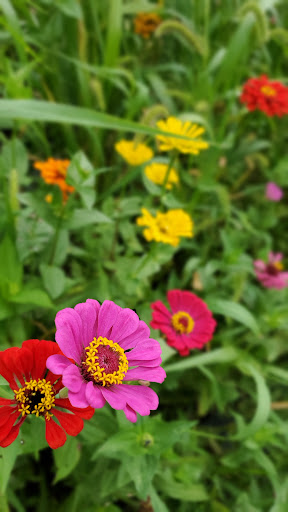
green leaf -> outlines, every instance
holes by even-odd
[[[243,306],[237,303],[231,301],[227,301],[222,299],[217,299],[211,298],[206,301],[209,307],[213,313],[220,314],[226,317],[231,318],[246,326],[247,327],[258,336],[260,335],[260,329],[253,315]]]
[[[47,293],[40,289],[34,288],[36,289],[24,289],[16,295],[10,298],[10,302],[21,304],[32,304],[39,307],[50,308],[54,307]]]
[[[78,463],[80,458],[80,451],[79,447],[78,440],[73,437],[69,437],[63,447],[53,450],[53,454],[56,466],[56,474],[53,481],[54,484],[61,480],[65,478],[71,473]]]
[[[22,269],[15,246],[12,241],[7,234],[3,239],[0,244],[0,286],[2,290],[3,295],[7,297],[15,295],[19,292],[22,280]]]
[[[94,209],[90,211],[85,209],[74,209],[72,216],[66,223],[66,227],[72,229],[81,229],[89,225],[101,223],[112,223],[112,220],[101,212]]]
[[[166,372],[180,371],[204,365],[215,364],[229,363],[236,360],[238,356],[237,351],[232,347],[227,347],[214,350],[207,353],[196,356],[189,357],[184,360],[177,363],[171,364],[167,366],[164,366]]]
[[[78,1],[76,0],[56,0],[55,5],[55,6],[65,14],[72,17],[77,19],[81,19],[82,17],[82,12],[81,7]]]
[[[58,297],[63,293],[65,287],[65,275],[62,269],[54,266],[50,266],[45,264],[40,264],[40,270],[45,288],[53,300]]]
[[[150,487],[152,480],[157,469],[158,462],[158,458],[153,455],[146,455],[144,456],[137,456],[139,457],[132,456],[126,459],[127,463],[127,470],[131,478],[135,485],[136,490],[140,499],[147,500],[148,491]]]
[[[3,495],[5,493],[9,479],[15,463],[17,456],[19,452],[19,444],[13,443],[11,445],[5,448],[0,447],[0,495]]]
[[[3,146],[1,157],[1,166],[4,171],[7,177],[9,175],[12,169],[16,169],[19,175],[20,180],[26,175],[28,168],[28,157],[26,149],[22,142],[18,139],[14,138]]]
[[[150,135],[165,134],[166,132],[131,121],[126,120],[90,109],[64,104],[58,104],[46,101],[30,100],[6,100],[0,99],[0,119],[21,119],[29,121],[36,121],[72,124],[80,126],[87,126],[120,131],[130,131],[134,133],[140,133]],[[188,137],[176,134],[172,137],[183,139],[189,139]]]
[[[171,477],[157,476],[156,483],[159,490],[165,493],[169,497],[183,501],[194,502],[204,501],[208,500],[208,495],[204,487],[200,484],[185,484],[174,481]]]
[[[244,362],[241,362],[238,366],[240,370],[251,375],[254,380],[256,385],[257,395],[257,405],[255,413],[253,418],[251,422],[247,425],[243,425],[236,435],[234,439],[242,439],[253,436],[259,429],[263,427],[267,420],[271,411],[271,402],[270,393],[264,378],[258,370],[253,364]]]

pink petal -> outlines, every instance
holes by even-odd
[[[146,340],[142,343],[138,344],[138,346],[129,352],[127,354],[128,360],[132,359],[149,360],[154,359],[160,356],[162,351],[159,342],[151,338],[152,339]]]
[[[144,366],[147,367],[155,367],[159,366],[162,362],[161,356],[155,359],[149,360],[150,361],[139,359],[140,360],[134,359],[130,359],[132,358],[128,357],[129,353],[126,353],[127,358],[129,362],[129,367],[140,366],[146,365]]]
[[[283,191],[277,184],[273,182],[269,182],[266,186],[266,193],[265,191],[266,198],[272,201],[276,201],[277,202],[281,200],[283,196]]]
[[[81,363],[81,357],[83,352],[82,331],[82,323],[81,319],[79,315],[74,309],[70,308],[65,308],[57,313],[55,320],[56,328],[56,333],[55,338],[60,348],[65,355],[70,358],[74,359],[77,363]]]
[[[101,336],[111,340],[111,334],[112,328],[122,308],[111,301],[105,300],[101,306],[99,312],[98,318],[98,322],[97,337]]]
[[[72,364],[71,365],[67,367],[64,371],[62,379],[64,386],[68,388],[68,390],[74,393],[78,393],[81,387],[83,382],[83,378],[78,367],[76,365]]]
[[[97,334],[97,323],[100,306],[98,302],[94,300],[89,299],[88,298],[89,302],[81,303],[77,304],[74,309],[79,315],[82,321],[82,328],[81,330],[82,340],[84,347],[87,347]]]
[[[121,396],[121,392],[118,390],[124,385],[122,384],[120,385],[113,385],[109,388],[101,387],[100,390],[103,396],[112,408],[119,410],[124,408],[126,404],[126,400],[125,397]]]
[[[125,350],[135,347],[143,340],[147,340],[148,337],[149,339],[150,334],[150,330],[146,323],[140,320],[137,329],[131,334],[122,339],[120,343],[121,347]]]
[[[158,396],[151,388],[143,386],[129,385],[122,384],[120,387],[121,388],[120,392],[122,396],[126,398],[127,404],[134,410],[143,416],[150,414],[150,410],[156,410],[159,404]]]
[[[166,374],[162,367],[154,368],[147,368],[143,367],[139,367],[134,369],[128,370],[125,376],[124,380],[144,380],[154,382],[162,383],[166,377]]]
[[[123,408],[123,410],[125,414],[127,419],[131,422],[135,423],[137,420],[137,414],[132,408],[127,405],[127,406]]]
[[[69,366],[73,364],[68,358],[64,356],[59,354],[60,355],[53,355],[48,357],[46,363],[47,368],[52,372],[57,375],[62,375],[65,369]]]
[[[69,391],[68,397],[72,406],[75,407],[81,408],[85,408],[89,406],[89,404],[86,398],[86,394],[85,393],[87,382],[83,381],[81,387],[78,392],[75,393],[71,391]]]
[[[105,405],[106,401],[103,396],[99,388],[90,381],[86,386],[86,398],[91,407],[96,408],[101,408]]]

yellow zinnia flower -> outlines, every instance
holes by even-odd
[[[153,163],[147,166],[146,166],[144,171],[147,178],[157,185],[163,185],[165,180],[168,169],[168,165],[161,163]],[[179,183],[179,179],[177,171],[173,168],[170,168],[168,177],[165,188],[171,190],[174,185]]]
[[[132,166],[137,166],[142,164],[150,160],[154,156],[153,151],[149,147],[144,144],[135,142],[133,141],[121,140],[115,144],[115,148],[118,153]]]
[[[74,191],[74,187],[71,186],[66,183],[66,177],[68,168],[70,164],[70,160],[64,160],[58,159],[50,158],[46,161],[36,161],[34,164],[34,168],[40,171],[42,179],[48,184],[57,185],[60,189],[62,193],[63,202],[65,203],[68,198],[68,194]]]
[[[189,121],[182,121],[174,117],[170,117],[165,121],[161,120],[157,122],[157,127],[161,130],[171,133],[171,136],[157,135],[156,138],[159,143],[159,149],[162,151],[167,151],[175,149],[182,153],[189,153],[197,155],[200,151],[209,147],[208,143],[200,138],[198,137],[204,133],[205,129],[196,124],[194,124]],[[172,137],[175,135],[182,135],[187,137],[190,139],[183,139]]]
[[[156,29],[162,21],[162,19],[155,13],[139,13],[135,19],[134,17],[134,32],[141,35],[144,38],[149,38],[150,36]]]
[[[177,247],[180,242],[180,237],[186,237],[190,238],[193,237],[193,222],[189,215],[181,209],[172,209],[165,213],[157,212],[154,218],[147,209],[143,208],[141,211],[143,217],[138,217],[136,220],[137,225],[142,226],[149,226],[142,232],[147,241],[151,241],[154,240],[158,242],[162,242]]]

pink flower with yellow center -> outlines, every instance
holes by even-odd
[[[74,309],[66,308],[57,313],[55,321],[56,325],[56,340],[63,354],[49,357],[47,361],[47,367],[62,377],[63,383],[68,389],[69,401],[76,407],[83,408],[93,403],[93,408],[102,408],[107,401],[114,409],[123,410],[128,420],[136,422],[138,413],[143,416],[148,415],[158,407],[158,396],[153,390],[146,386],[138,385],[138,381],[150,381],[162,383],[166,375],[164,370],[159,366],[161,362],[161,348],[158,342],[150,337],[150,331],[147,325],[141,321],[135,312],[129,308],[124,309],[112,302],[107,300],[101,305],[95,300],[89,299],[84,303],[78,304]],[[136,381],[136,384],[127,384],[128,381]]]
[[[150,324],[152,328],[160,330],[165,336],[168,345],[173,347],[179,352],[181,356],[188,356],[191,349],[201,349],[212,337],[216,326],[216,322],[213,318],[204,301],[191,292],[178,290],[168,290],[167,297],[171,309],[171,313],[161,301],[157,301],[151,304],[152,311],[152,320]]]
[[[268,263],[261,260],[254,261],[254,268],[256,275],[258,279],[264,287],[269,288],[281,289],[287,287],[288,287],[288,272],[283,271],[283,266],[282,261],[283,257],[282,253],[274,253],[270,252],[268,258]]]

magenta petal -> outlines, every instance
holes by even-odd
[[[136,347],[136,346],[144,340],[148,339],[150,335],[150,330],[148,326],[144,322],[140,320],[137,327],[136,331],[122,339],[120,343],[121,347],[125,350]]]
[[[121,307],[117,305],[113,302],[106,299],[101,306],[99,312],[98,318],[98,322],[97,337],[101,336],[110,339],[112,328],[117,319],[118,315],[122,309]]]
[[[77,363],[81,363],[81,356],[83,351],[82,332],[82,323],[81,319],[79,315],[74,309],[70,308],[65,308],[57,313],[55,320],[56,328],[56,333],[55,338],[60,348],[65,355],[69,358],[74,359]]]
[[[166,377],[166,373],[162,367],[153,368],[139,367],[134,369],[128,370],[125,376],[124,380],[130,381],[131,380],[144,380],[153,382],[162,383]]]
[[[83,380],[81,387],[78,392],[74,393],[71,391],[69,391],[68,397],[72,405],[72,406],[80,408],[85,408],[89,406],[89,404],[86,398],[86,394],[85,393],[87,383]]]
[[[96,327],[97,327],[98,314],[100,307],[99,303],[96,301],[90,301],[91,302],[81,303],[77,304],[74,309],[79,315],[81,319],[82,323],[82,327],[81,332],[82,336],[82,340],[84,347],[87,347],[92,340],[96,337],[97,331]]]
[[[86,388],[86,398],[92,408],[101,408],[105,405],[106,401],[103,396],[99,388],[91,381],[87,383]]]
[[[71,361],[64,356],[59,354],[60,355],[53,355],[48,357],[46,362],[46,366],[50,371],[56,375],[62,375],[65,369],[74,363],[71,362]]]
[[[131,422],[135,423],[137,420],[137,413],[129,406],[125,406],[123,410],[125,414],[127,419]]]
[[[142,361],[144,360],[139,360],[128,358],[128,354],[126,354],[129,362],[129,367],[140,366],[145,365],[145,367],[149,367],[150,368],[159,366],[162,362],[162,361],[161,357],[147,361],[148,360]]]
[[[277,184],[273,182],[269,182],[266,186],[266,198],[272,201],[276,201],[277,202],[281,200],[283,196],[283,191]]]
[[[125,309],[121,309],[117,317],[114,321],[111,333],[111,337],[116,340],[122,347],[121,340],[125,341],[126,337],[127,338],[136,332],[139,325],[139,318],[137,314],[132,310],[127,308]]]
[[[160,356],[162,351],[159,342],[153,339],[149,339],[149,340],[144,341],[131,351],[132,352],[127,353],[128,360],[132,359],[149,360],[154,359]]]
[[[118,395],[120,399],[125,399],[127,404],[134,410],[143,416],[145,415],[149,415],[151,410],[157,409],[159,402],[157,394],[149,387],[132,385],[127,385],[123,384],[118,386]]]
[[[73,364],[70,365],[70,366],[65,369],[63,375],[62,379],[64,386],[68,388],[68,390],[74,392],[72,393],[77,393],[80,389],[83,382],[83,379],[77,366]]]
[[[101,387],[100,389],[102,394],[105,399],[109,404],[111,407],[117,410],[123,409],[126,405],[126,401],[125,397],[121,396],[121,392],[120,391],[123,386],[123,384],[119,385],[113,385],[109,388]]]

